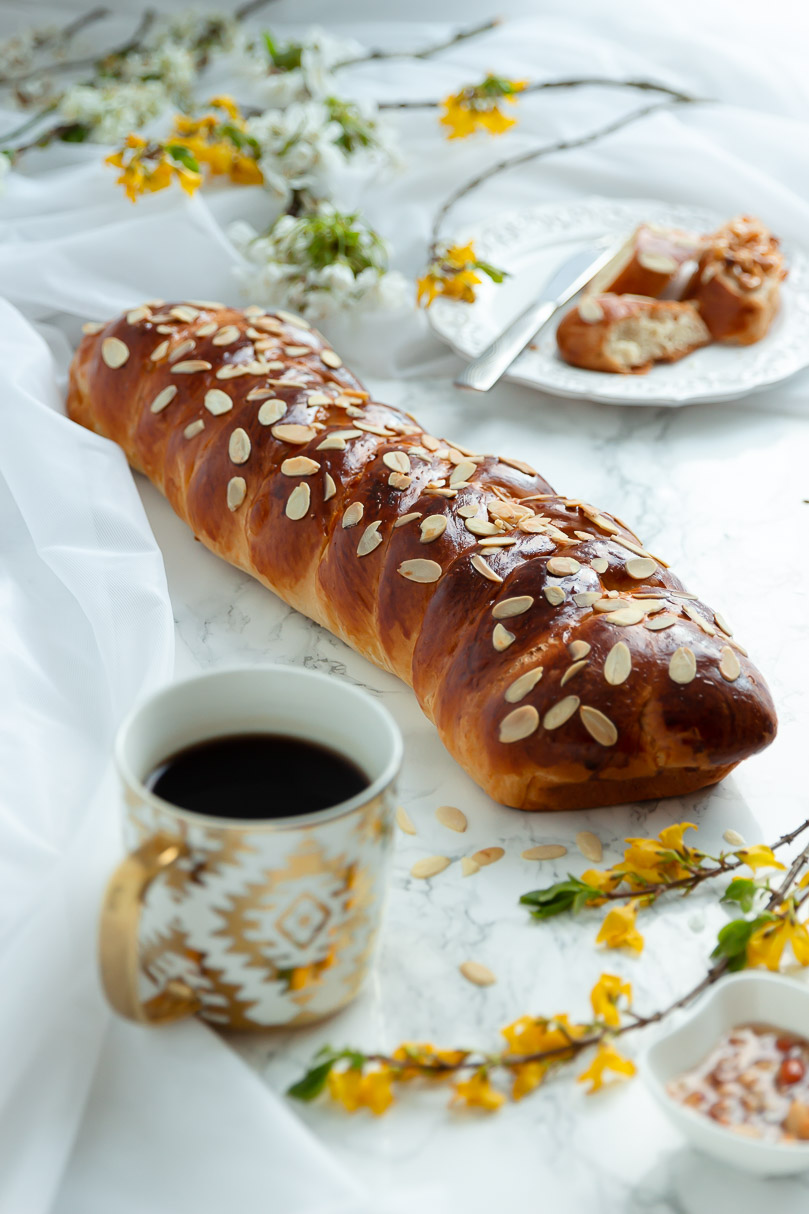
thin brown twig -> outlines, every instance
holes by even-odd
[[[83,14],[78,16],[64,27],[59,33],[56,40],[59,45],[67,44],[79,33],[90,25],[110,15],[110,10],[102,5]]]
[[[666,85],[651,81],[639,79],[619,80],[601,77],[582,77],[548,81],[541,81],[530,84],[517,95],[553,90],[562,90],[585,86],[612,88],[628,88],[641,91],[655,92],[667,96],[673,100],[687,103],[696,102],[700,99]],[[444,103],[440,100],[414,100],[416,101],[380,102],[378,108],[387,110],[404,109],[427,109],[436,108]]]
[[[446,200],[435,217],[431,235],[432,240],[431,257],[435,254],[435,246],[442,223],[450,211],[462,198],[499,173],[558,152],[587,146],[636,122],[652,113],[669,109],[682,104],[696,104],[696,102],[668,101],[645,106],[629,113],[585,135],[572,139],[563,139],[496,162],[455,190]]]
[[[694,987],[662,1009],[648,1015],[633,1013],[631,1022],[615,1028],[606,1026],[582,1038],[569,1037],[566,1045],[522,1055],[504,1053],[494,1058],[479,1055],[475,1057],[469,1054],[458,1062],[420,1062],[416,1060],[403,1061],[384,1054],[366,1055],[367,1060],[396,1068],[407,1067],[428,1074],[447,1074],[465,1070],[479,1070],[484,1067],[502,1067],[508,1069],[527,1064],[573,1058],[585,1050],[609,1038],[621,1037],[659,1022],[689,1004],[717,981],[728,970],[729,958],[721,957]],[[770,912],[783,901],[802,869],[809,865],[809,845],[796,856],[778,887],[771,893],[766,908]],[[806,827],[806,823],[792,834],[793,839]]]
[[[139,49],[144,37],[156,19],[157,13],[151,8],[143,13],[133,34],[126,42],[103,53],[74,60],[64,61],[50,65],[40,66],[14,77],[6,77],[0,81],[2,88],[13,88],[44,73],[57,74],[94,67],[110,59],[124,57]]]
[[[236,21],[241,22],[253,15],[253,13],[268,5],[273,0],[248,0],[248,2],[240,6],[236,11],[234,15]]]
[[[334,65],[333,70],[368,62],[393,59],[408,58],[425,60],[464,41],[488,32],[500,24],[501,18],[495,17],[476,26],[460,30],[445,41],[426,48],[420,51],[398,51],[374,50],[359,56],[341,61]]]
[[[8,143],[12,139],[16,138],[29,130],[49,114],[54,112],[57,108],[57,103],[53,102],[44,108],[28,118],[20,125],[4,135],[0,136],[0,144]]]
[[[110,11],[105,7],[99,6],[77,17],[63,27],[56,29],[46,36],[35,38],[32,48],[39,53],[49,49],[66,47],[77,34],[90,25],[108,16]],[[0,75],[0,85],[11,84],[24,77],[20,76],[14,78]],[[33,71],[44,71],[49,69],[44,66]]]

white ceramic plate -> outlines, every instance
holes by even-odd
[[[713,230],[729,217],[712,211],[645,200],[619,201],[596,197],[586,200],[531,207],[489,220],[463,232],[460,244],[473,239],[478,256],[508,271],[510,276],[501,287],[484,280],[473,305],[438,298],[427,313],[434,331],[461,356],[475,358],[541,291],[549,276],[573,253],[606,237],[614,240],[645,221],[704,232]],[[617,375],[567,366],[557,355],[554,321],[546,326],[533,347],[529,347],[512,366],[507,378],[556,395],[610,403],[672,406],[737,398],[778,382],[809,365],[809,260],[802,252],[784,244],[790,274],[782,289],[782,308],[766,338],[751,347],[709,346],[674,364],[655,366],[647,375]]]

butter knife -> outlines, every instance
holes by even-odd
[[[593,277],[612,259],[625,243],[626,237],[622,236],[620,240],[610,243],[608,247],[594,256],[592,247],[579,251],[563,263],[548,280],[540,299],[532,303],[506,328],[504,332],[464,369],[454,382],[457,387],[483,392],[487,391],[495,385],[533,338],[556,313],[590,282]]]

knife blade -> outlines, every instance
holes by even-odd
[[[540,298],[531,304],[477,357],[460,374],[454,381],[456,387],[485,392],[494,386],[532,339],[557,312],[590,282],[592,278],[610,261],[625,243],[626,237],[622,237],[594,256],[592,247],[579,251],[567,260],[551,275]]]

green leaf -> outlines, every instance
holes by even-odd
[[[171,144],[166,147],[167,153],[174,159],[191,171],[198,172],[200,167],[196,158],[190,150],[183,145]]]
[[[508,272],[493,266],[489,263],[481,261],[476,261],[471,264],[476,268],[479,269],[489,277],[494,282],[498,284],[503,282],[505,278],[510,276]]]
[[[326,1044],[314,1056],[315,1065],[310,1068],[301,1079],[287,1089],[287,1095],[303,1101],[311,1101],[321,1094],[324,1089],[331,1071],[338,1061],[347,1061],[352,1069],[362,1069],[366,1061],[365,1055],[358,1051],[348,1048],[337,1050]]]
[[[743,954],[753,930],[753,923],[745,919],[735,919],[721,928],[717,936],[717,943],[711,955],[717,958],[721,957],[734,958],[739,952]]]
[[[231,123],[223,123],[218,128],[220,133],[241,150],[248,146],[257,158],[260,151],[260,146],[257,140]]]
[[[295,1099],[308,1102],[317,1098],[324,1090],[330,1073],[337,1060],[335,1056],[309,1070],[302,1078],[287,1089],[287,1095]]]
[[[303,48],[301,44],[289,43],[282,45],[276,43],[269,31],[264,31],[262,37],[269,57],[275,67],[282,71],[290,71],[301,67]]]
[[[568,880],[560,882],[546,888],[528,892],[520,897],[520,904],[532,907],[532,917],[542,920],[570,911],[577,912],[592,901],[602,897],[601,891],[569,874]]]
[[[755,931],[778,917],[769,911],[763,911],[752,920],[734,919],[720,930],[717,937],[717,944],[711,954],[712,958],[724,957],[728,959],[728,968],[732,971],[743,969],[746,964],[746,951],[750,938]]]
[[[86,141],[90,133],[90,127],[79,123],[75,123],[68,127],[59,135],[59,139],[64,142],[75,143],[80,143]]]
[[[746,914],[752,910],[760,886],[754,879],[746,878],[735,878],[728,886],[721,900],[724,903],[737,903]]]

